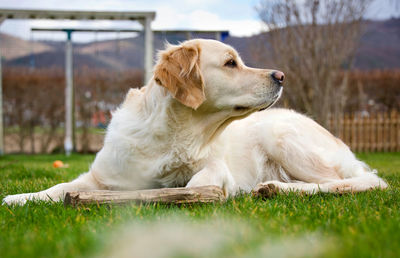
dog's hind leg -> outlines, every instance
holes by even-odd
[[[349,148],[339,139],[335,137],[319,125],[307,117],[293,114],[292,120],[275,121],[268,126],[263,126],[259,132],[261,139],[262,146],[266,156],[283,168],[291,179],[298,181],[313,184],[299,186],[300,190],[307,188],[314,192],[316,188],[324,186],[331,192],[333,188],[327,183],[339,182],[339,184],[350,182],[350,186],[356,191],[360,191],[369,189],[369,183],[366,187],[356,186],[359,179],[362,186],[364,182],[371,182],[372,186],[376,182],[381,185],[387,184],[375,174],[376,171],[372,170],[364,163],[356,158]],[[297,188],[296,184],[293,188]]]
[[[253,192],[256,196],[270,197],[274,195],[279,192],[284,193],[293,192],[297,192],[309,194],[314,194],[319,192],[330,193],[336,193],[361,192],[373,189],[384,189],[388,187],[384,180],[373,174],[368,174],[363,176],[344,179],[336,180],[329,182],[320,184],[314,183],[296,182],[292,183],[288,183],[276,181],[268,181],[257,185]]]
[[[7,204],[10,205],[15,204],[22,205],[26,203],[26,201],[31,200],[57,201],[63,200],[66,192],[74,191],[89,190],[100,190],[105,188],[93,177],[91,172],[83,174],[71,182],[58,184],[46,190],[34,193],[28,193],[12,195],[6,196],[3,200],[3,204]]]

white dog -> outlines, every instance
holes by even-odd
[[[357,192],[375,188],[386,188],[387,184],[363,163],[356,158],[346,145],[312,120],[293,111],[281,109],[272,109],[256,112],[268,108],[281,96],[284,73],[278,71],[250,68],[245,65],[233,48],[217,41],[196,39],[185,42],[177,46],[170,46],[160,54],[153,77],[145,87],[140,90],[130,89],[121,107],[115,112],[108,128],[103,147],[97,155],[89,171],[71,182],[59,184],[41,192],[6,196],[3,202],[7,204],[23,204],[28,200],[61,200],[66,192],[73,191],[106,189],[113,190],[134,190],[150,188],[215,185],[222,187],[227,195],[235,195],[239,190],[250,192],[258,186],[267,196],[271,192],[301,191],[311,194],[319,192]]]

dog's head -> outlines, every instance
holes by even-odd
[[[240,58],[236,51],[231,47],[218,41],[210,40],[196,39],[185,42],[177,46],[169,45],[165,51],[160,52],[159,59],[154,72],[154,80],[161,86],[165,87],[172,95],[177,100],[184,105],[196,109],[205,110],[209,112],[227,111],[233,116],[241,116],[259,110],[267,108],[273,104],[280,96],[282,89],[283,73],[275,70],[258,69],[247,67]]]

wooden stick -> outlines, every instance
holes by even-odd
[[[153,202],[178,204],[191,203],[206,203],[220,201],[224,201],[225,197],[222,188],[215,186],[201,186],[203,187],[183,188],[169,188],[155,189],[131,191],[105,191],[101,190],[97,191],[67,192],[65,197],[64,204],[69,205],[76,206],[80,204],[112,204],[137,203],[155,203]]]

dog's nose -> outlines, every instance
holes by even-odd
[[[280,83],[282,83],[284,79],[284,73],[280,71],[274,71],[271,75],[271,76],[273,79],[274,80]]]

